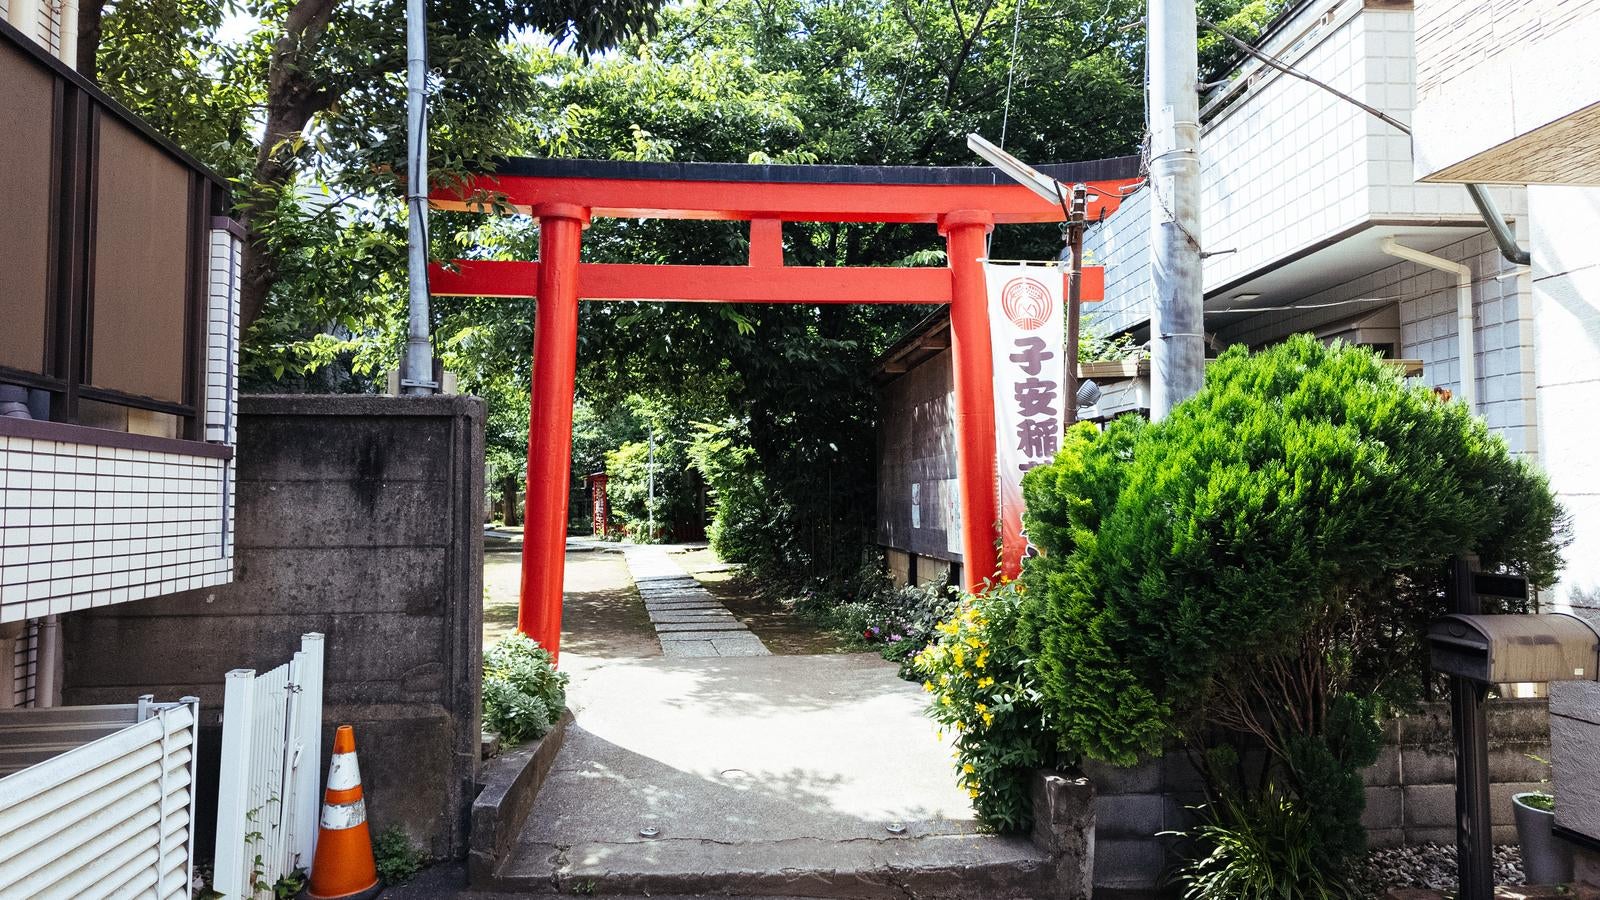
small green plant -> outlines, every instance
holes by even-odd
[[[550,654],[525,634],[515,633],[502,639],[485,652],[482,696],[483,720],[486,727],[498,733],[505,744],[510,745],[543,736],[551,729],[562,713],[568,676],[555,670]]]
[[[1546,812],[1554,812],[1555,799],[1553,795],[1543,792],[1532,792],[1518,795],[1517,799],[1525,805]]]
[[[1176,872],[1176,880],[1183,889],[1185,900],[1352,900],[1359,895],[1342,873],[1343,865],[1320,841],[1321,830],[1315,826],[1309,813],[1289,798],[1270,789],[1255,801],[1246,803],[1228,797],[1200,810],[1212,820],[1187,832],[1168,832],[1195,840],[1198,852]]]
[[[373,848],[377,871],[384,884],[398,885],[408,883],[422,867],[426,857],[422,850],[413,845],[407,834],[401,828],[392,826],[379,834],[374,841]]]
[[[945,730],[954,731],[958,778],[971,797],[979,823],[992,831],[1021,832],[1032,824],[1032,812],[1028,780],[1034,768],[1059,766],[1062,762],[1040,702],[1039,691],[1017,631],[1023,605],[1022,586],[1007,582],[982,595],[963,595],[950,618],[936,627],[937,638],[911,660],[913,669],[924,679],[923,687],[932,697],[929,714]]]
[[[305,889],[307,882],[306,873],[302,870],[295,871],[281,876],[272,887],[272,895],[275,900],[291,900],[299,895]]]

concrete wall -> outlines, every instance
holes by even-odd
[[[1600,37],[1600,0],[1418,0],[1416,7],[1417,103],[1415,120],[1416,172],[1418,179],[1512,183],[1600,184],[1600,58],[1592,51]]]
[[[1153,890],[1161,874],[1175,862],[1170,850],[1173,839],[1154,837],[1159,831],[1188,828],[1194,821],[1186,808],[1201,803],[1200,780],[1181,752],[1127,770],[1098,765],[1083,766],[1096,789],[1095,885],[1098,890],[1139,894]],[[1454,843],[1454,764],[1448,704],[1427,704],[1418,714],[1388,723],[1385,745],[1376,764],[1365,772],[1367,807],[1363,820],[1372,846],[1388,846],[1429,842]],[[1510,794],[1541,788],[1540,782],[1550,777],[1549,768],[1529,756],[1550,757],[1550,729],[1544,700],[1500,700],[1489,706],[1490,761],[1494,838],[1498,844],[1515,840]]]
[[[198,694],[203,714],[202,777],[214,781],[224,674],[235,667],[272,668],[287,659],[304,631],[321,631],[327,640],[323,754],[324,768],[335,724],[354,723],[370,820],[377,831],[398,823],[436,858],[464,855],[480,742],[483,455],[483,406],[474,398],[296,397],[245,397],[239,412],[237,578],[232,585],[76,613],[66,618],[65,700],[72,704],[121,702],[146,691],[162,697]]]

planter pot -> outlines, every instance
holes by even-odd
[[[1522,867],[1528,884],[1555,884],[1571,882],[1573,876],[1573,859],[1571,846],[1553,836],[1553,813],[1529,805],[1524,801],[1533,793],[1519,793],[1512,796],[1515,822],[1522,854]]]

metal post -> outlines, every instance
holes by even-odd
[[[969,590],[978,590],[996,575],[999,559],[996,547],[999,516],[992,349],[984,274],[979,258],[985,255],[985,239],[994,221],[988,211],[957,211],[941,217],[940,229],[946,236],[952,283],[951,326],[957,450],[959,508],[961,518],[964,585]]]
[[[1064,421],[1068,426],[1077,422],[1078,369],[1081,313],[1081,288],[1083,265],[1083,244],[1086,219],[1087,185],[1074,184],[1072,193],[1068,231],[1068,250],[1071,267],[1068,288],[1066,345],[1064,349],[1066,368],[1064,391]]]
[[[1175,405],[1200,390],[1204,373],[1203,302],[1199,237],[1199,120],[1195,0],[1151,0],[1148,17],[1148,56],[1151,217],[1151,264],[1153,292],[1151,418],[1162,419]]]
[[[427,210],[428,175],[426,125],[426,33],[423,0],[407,0],[407,133],[408,280],[409,284],[408,337],[399,379],[401,394],[418,395],[434,393],[439,385],[434,379],[427,274],[428,245]]]
[[[525,511],[522,586],[517,628],[537,641],[554,656],[558,656],[561,628],[566,533],[570,490],[571,447],[578,316],[578,269],[582,228],[588,221],[588,210],[571,204],[554,203],[537,205],[531,213],[540,221],[540,252],[531,387],[527,498]]]
[[[1491,900],[1493,893],[1493,857],[1485,702],[1489,686],[1458,676],[1450,676],[1452,727],[1456,756],[1456,803],[1459,900]],[[1451,562],[1447,580],[1447,597],[1452,613],[1480,614],[1481,606],[1473,584],[1472,567],[1468,560],[1457,558]]]
[[[649,437],[647,461],[647,501],[648,531],[647,540],[653,541],[655,537],[655,522],[654,515],[655,493],[654,466],[655,444],[654,428],[652,424],[649,428]]]

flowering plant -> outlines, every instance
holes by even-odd
[[[936,627],[936,638],[913,658],[912,665],[932,698],[928,713],[940,726],[941,734],[953,733],[959,781],[967,789],[980,825],[996,831],[1021,831],[1031,826],[1032,814],[1028,787],[1031,770],[1063,764],[1047,724],[1029,658],[1018,631],[1024,605],[1023,587],[1008,581],[978,595],[964,595],[950,617]]]

